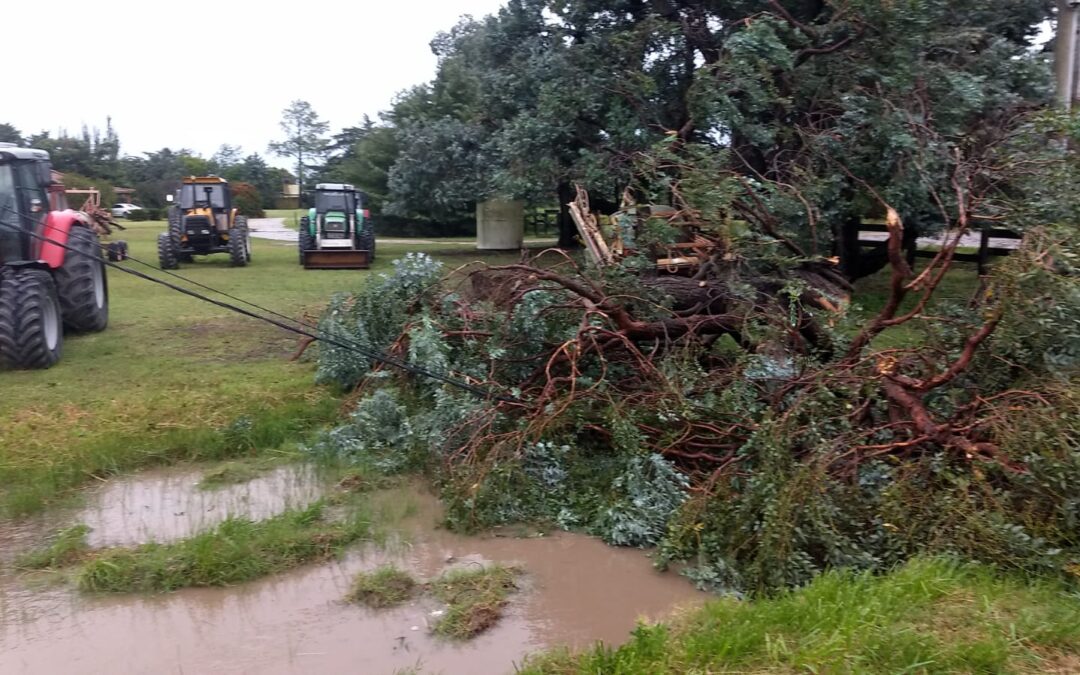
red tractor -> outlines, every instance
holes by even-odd
[[[0,143],[0,366],[12,368],[47,368],[55,364],[61,356],[64,331],[91,332],[104,330],[108,321],[108,295],[106,275],[97,233],[75,211],[50,209],[51,167],[48,152]]]

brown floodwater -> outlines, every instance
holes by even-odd
[[[438,502],[418,487],[377,494],[375,508],[412,514],[402,523],[403,539],[380,549],[362,546],[339,561],[304,568],[234,588],[190,589],[163,595],[90,596],[62,587],[31,587],[29,578],[0,578],[0,673],[389,673],[413,667],[424,673],[509,673],[530,652],[553,646],[585,647],[599,640],[615,644],[625,640],[639,618],[661,618],[678,607],[699,603],[705,597],[678,575],[657,573],[643,552],[609,547],[592,538],[565,532],[531,537],[465,537],[437,529]],[[463,645],[432,636],[428,628],[440,606],[425,597],[397,609],[376,611],[343,602],[355,573],[394,561],[423,579],[432,578],[449,567],[494,562],[519,564],[525,571],[520,590],[511,597],[506,617],[490,631]],[[136,488],[133,478],[120,494],[127,507],[112,506],[95,512],[124,514],[125,522],[145,532],[161,526],[175,535],[185,530],[165,516],[148,514],[160,506],[175,509],[176,501],[164,498],[141,510],[139,495],[161,495],[161,490]],[[116,527],[101,540],[126,541],[129,535]],[[203,492],[199,499],[203,514],[218,512],[203,499],[215,493]],[[99,522],[111,529],[107,516]]]
[[[262,521],[291,508],[302,508],[317,500],[325,491],[325,484],[310,465],[290,465],[274,469],[248,482],[200,489],[201,473],[188,470],[165,469],[114,479],[91,495],[90,504],[71,517],[72,521],[89,525],[88,543],[93,547],[129,545],[151,541],[164,542],[185,538],[218,524],[230,516]]]

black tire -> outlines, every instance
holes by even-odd
[[[189,253],[182,252],[182,248],[183,220],[178,210],[174,206],[169,216],[168,231],[176,257],[178,262],[189,263],[193,262],[193,256]]]
[[[158,246],[159,264],[162,270],[173,270],[179,268],[179,261],[177,252],[173,245],[172,239],[168,233],[162,233],[158,235]]]
[[[303,265],[304,261],[304,251],[315,249],[315,240],[310,231],[310,220],[308,216],[303,216],[300,220],[298,241],[299,257],[300,264]]]
[[[247,216],[237,216],[235,219],[235,227],[242,231],[245,244],[246,262],[249,263],[252,261],[252,254],[250,240],[250,233],[248,225],[248,220]]]
[[[108,323],[109,306],[106,267],[101,258],[101,250],[98,235],[86,227],[75,227],[71,231],[63,265],[55,271],[54,278],[59,299],[65,328],[75,332],[98,332],[104,330]]]
[[[57,363],[61,357],[63,342],[63,321],[60,303],[52,276],[44,270],[22,270],[6,274],[0,281],[0,366],[22,369],[46,369]]]
[[[249,259],[247,235],[246,231],[235,227],[229,230],[229,234],[228,249],[230,257],[230,264],[235,267],[241,267],[246,265]]]
[[[107,246],[108,256],[108,260],[112,262],[120,262],[126,260],[128,257],[128,246],[126,241],[119,240],[114,242],[110,242]]]
[[[374,262],[375,256],[375,235],[373,229],[369,226],[365,226],[357,238],[357,248],[360,250],[365,250],[369,251],[369,260]]]

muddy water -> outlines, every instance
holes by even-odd
[[[187,537],[213,526],[231,516],[258,520],[268,518],[292,507],[303,507],[318,499],[324,491],[324,486],[310,465],[292,465],[278,468],[247,483],[220,486],[205,490],[198,488],[201,474],[187,470],[161,470],[113,480],[91,497],[91,504],[73,516],[73,520],[90,526],[88,542],[94,547],[138,544],[148,541],[164,542]]]
[[[555,645],[585,646],[599,640],[615,643],[625,640],[638,617],[660,617],[680,605],[693,604],[703,599],[683,578],[656,573],[641,552],[608,547],[592,538],[562,533],[533,538],[461,537],[435,528],[436,501],[416,488],[379,495],[382,507],[408,508],[414,515],[403,525],[407,541],[383,550],[359,550],[337,563],[313,566],[232,589],[193,589],[160,596],[81,596],[65,589],[26,589],[23,580],[0,580],[0,673],[387,673],[418,666],[421,672],[508,673],[529,652]],[[374,611],[341,602],[355,573],[390,560],[398,563],[422,578],[431,578],[450,566],[489,562],[520,563],[526,574],[520,591],[512,596],[508,614],[493,630],[462,646],[430,636],[427,627],[438,607],[426,598],[394,610]]]

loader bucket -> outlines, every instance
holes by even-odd
[[[308,269],[366,269],[370,267],[370,255],[368,250],[351,250],[347,249],[337,250],[307,250],[303,252],[303,268]]]

